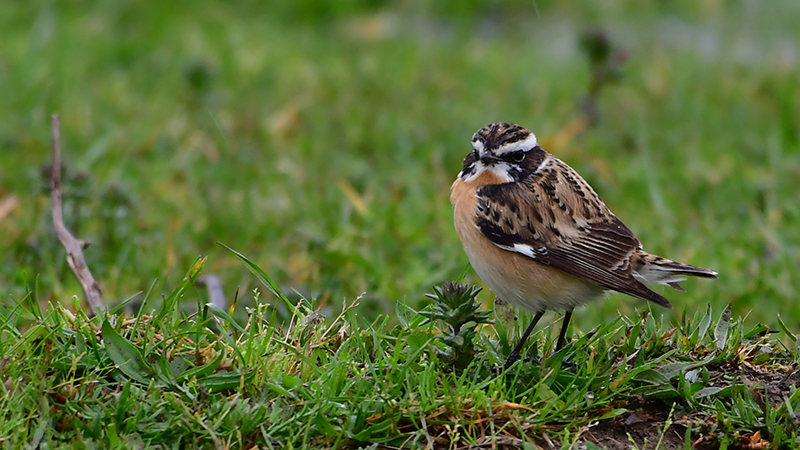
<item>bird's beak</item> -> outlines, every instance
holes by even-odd
[[[486,165],[490,165],[495,163],[499,160],[493,155],[488,153],[481,155],[479,159],[482,164]]]

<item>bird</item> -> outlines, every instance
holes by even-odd
[[[661,284],[685,292],[679,283],[688,277],[717,278],[718,273],[711,269],[685,264],[646,252],[638,238],[606,205],[591,186],[570,166],[542,148],[532,132],[516,124],[499,122],[481,128],[472,137],[472,149],[465,157],[461,171],[451,187],[455,229],[471,265],[477,274],[498,298],[517,307],[532,311],[535,316],[504,363],[506,369],[517,361],[526,340],[547,310],[564,311],[564,318],[556,346],[556,352],[565,345],[566,333],[574,308],[604,297],[613,292],[619,292],[672,309],[671,302],[645,285]]]

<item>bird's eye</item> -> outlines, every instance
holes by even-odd
[[[520,163],[525,160],[526,154],[523,150],[519,150],[512,153],[512,158],[515,162]]]
[[[472,153],[474,160],[478,160],[479,158],[479,153],[477,149],[475,151],[474,149]]]

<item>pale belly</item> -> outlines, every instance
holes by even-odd
[[[492,292],[502,299],[518,307],[536,311],[552,309],[557,310],[568,310],[604,296],[605,290],[598,286],[568,274],[558,269],[540,264],[525,256],[510,252],[497,248],[500,252],[505,252],[503,264],[495,264],[485,257],[486,250],[476,250],[475,245],[464,244],[464,248],[472,267]]]
[[[535,311],[551,309],[567,310],[604,296],[606,290],[597,285],[574,276],[556,268],[539,263],[524,255],[499,248],[481,233],[474,223],[474,194],[463,186],[459,186],[457,181],[452,192],[456,230],[471,264],[478,275],[497,296],[515,306]]]

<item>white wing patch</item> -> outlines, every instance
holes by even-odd
[[[513,251],[520,253],[533,259],[536,259],[536,252],[532,246],[525,244],[515,243],[513,247]]]
[[[547,250],[543,247],[538,249],[538,250],[529,245],[520,243],[516,243],[512,246],[506,246],[494,243],[496,246],[504,250],[522,254],[535,260],[537,260],[538,255],[546,254]]]

